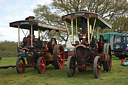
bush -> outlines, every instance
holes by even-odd
[[[2,42],[0,42],[0,56],[3,57],[13,57],[17,56],[17,43],[16,42],[4,41]]]

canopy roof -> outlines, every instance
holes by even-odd
[[[30,30],[31,29],[31,25],[32,25],[34,30],[36,30],[40,29],[41,31],[50,30],[62,31],[66,32],[67,30],[63,28],[53,26],[45,24],[43,22],[36,20],[20,20],[22,21],[17,21],[9,23],[11,28],[12,27],[18,28],[19,25],[19,28],[23,29],[27,29]]]
[[[70,23],[73,18],[74,20],[73,21],[75,26],[75,18],[77,18],[77,20],[78,24],[77,22],[79,28],[81,26],[80,22],[81,24],[81,17],[84,17],[85,19],[89,18],[90,21],[89,21],[92,26],[93,26],[95,18],[96,20],[96,26],[98,26],[102,28],[100,29],[109,28],[109,29],[112,28],[111,25],[110,25],[97,14],[89,12],[84,10],[85,11],[81,11],[74,13],[69,14],[62,16],[62,20],[64,20],[69,23]]]

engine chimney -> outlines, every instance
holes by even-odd
[[[34,16],[30,16],[26,18],[24,19],[26,20],[34,20],[36,18]]]

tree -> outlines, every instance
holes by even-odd
[[[121,21],[119,20],[122,19],[126,18],[126,14],[128,13],[128,4],[127,0],[53,0],[53,1],[49,6],[43,5],[45,6],[37,5],[37,8],[34,9],[35,17],[36,15],[37,19],[39,19],[45,21],[45,22],[51,24],[52,22],[52,25],[62,26],[62,28],[64,24],[62,20],[61,21],[61,17],[62,15],[70,13],[75,12],[82,10],[89,10],[87,11],[97,13],[111,24],[114,25],[112,31],[116,31],[116,29],[123,29],[125,25],[125,23],[117,23]],[[64,40],[68,40],[63,37],[62,35],[61,38],[66,39]],[[124,25],[123,27],[122,25],[123,25]],[[117,21],[118,20],[120,21]],[[118,30],[117,31],[118,33]]]
[[[119,17],[115,18],[115,21],[113,23],[113,31],[121,33],[126,33],[128,30],[128,17],[121,16],[123,17]]]
[[[61,19],[61,16],[57,15],[57,13],[55,12],[53,13],[49,7],[45,5],[43,6],[39,5],[38,4],[36,9],[34,9],[34,11],[36,18],[37,19],[42,21],[46,24],[52,25],[60,27],[63,27],[62,21],[63,22]],[[64,38],[65,37],[63,36],[67,34],[62,32],[57,33],[54,31],[52,31],[48,32],[50,31],[45,31],[45,38],[48,38],[49,39],[54,36],[54,37],[59,38],[57,37],[59,34],[60,38],[60,42],[61,41],[65,40],[64,41],[68,40]]]

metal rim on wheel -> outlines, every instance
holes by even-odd
[[[105,44],[104,47],[105,60],[104,62],[103,60],[103,67],[104,71],[109,72],[107,71],[111,71],[112,61],[111,48],[109,44]]]
[[[94,60],[93,70],[94,76],[95,78],[99,78],[101,74],[101,60],[99,56],[96,56]]]
[[[108,71],[111,71],[112,62],[111,49],[110,45],[108,43],[108,48],[109,46],[108,51]]]
[[[37,63],[37,67],[38,73],[42,74],[43,73],[45,72],[46,64],[45,59],[43,57],[39,57]]]
[[[55,68],[58,69],[62,69],[64,67],[65,59],[65,55],[63,47],[61,45],[57,45],[54,47],[53,54],[54,58],[53,63]]]
[[[76,67],[75,66],[75,60],[73,56],[69,56],[67,62],[67,73],[68,77],[72,77],[74,75]]]
[[[24,58],[18,58],[16,64],[16,69],[19,74],[23,73],[25,70],[25,62]]]

